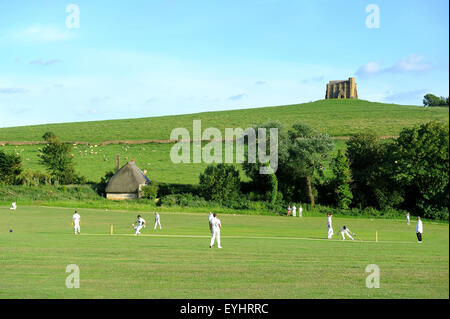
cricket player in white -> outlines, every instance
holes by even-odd
[[[215,239],[217,238],[218,249],[219,248],[223,248],[221,247],[220,238],[220,234],[221,224],[220,220],[215,216],[217,216],[215,212],[211,221],[212,227],[212,235],[209,248],[210,247],[211,249],[214,244]]]
[[[162,229],[160,221],[160,216],[157,211],[156,213],[155,211],[155,220],[154,229],[158,228],[157,227],[158,224],[159,226],[159,228]]]
[[[299,217],[302,217],[302,213],[303,209],[301,205],[300,204],[299,211]]]
[[[296,211],[297,209],[295,205],[294,205],[292,209],[293,209],[293,217],[296,217]]]
[[[328,231],[327,238],[330,239],[331,239],[334,233],[333,231],[332,222],[332,214],[330,213],[328,213],[328,218],[327,223]]]
[[[12,202],[10,209],[11,210],[16,210],[17,206],[16,207],[16,202]]]
[[[410,214],[411,213],[407,212],[406,217],[407,225],[410,225]]]
[[[78,234],[80,234],[80,220],[81,218],[77,211],[76,210],[72,217],[72,224],[74,227],[74,231],[75,235]]]
[[[142,228],[144,228],[146,224],[146,222],[139,214],[137,217],[137,221],[133,224],[132,225],[136,231],[135,234],[135,236],[141,234],[140,232]]]
[[[423,224],[421,219],[419,218],[421,217],[417,217],[416,232],[417,237],[418,239],[418,243],[422,243]]]
[[[344,225],[340,230],[341,235],[343,240],[345,240],[345,235],[347,235],[351,240],[355,240],[354,239],[350,234],[351,231]]]
[[[212,212],[209,212],[209,217],[208,215],[209,221],[209,226],[211,234],[212,234],[212,220],[214,217]]]

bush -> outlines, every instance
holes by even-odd
[[[0,200],[5,202],[14,201],[24,203],[24,202],[43,201],[82,201],[84,202],[98,200],[103,200],[103,198],[99,196],[91,186],[87,185],[64,185],[60,186],[52,185],[46,185],[42,184],[38,186],[29,185],[31,186],[24,185],[4,186],[0,186]]]
[[[0,151],[0,183],[8,184],[10,185],[19,184],[20,182],[17,177],[21,174],[22,170],[22,163],[21,165],[22,160],[20,156],[12,153],[8,154],[1,150]]]
[[[177,194],[181,194],[190,193],[194,195],[198,195],[198,188],[196,185],[186,184],[181,184],[159,183],[154,183],[159,186],[158,187],[158,196],[161,197],[168,195]]]
[[[220,206],[220,204],[215,202],[207,202],[204,198],[190,194],[174,194],[172,195],[168,195],[160,198],[160,200],[158,203],[159,206],[170,206],[191,207],[203,207]]]
[[[142,187],[143,198],[154,199],[156,199],[158,195],[158,185],[154,184],[150,184],[148,185],[144,185],[146,186]]]
[[[201,175],[200,173],[199,189],[201,197],[202,196],[207,200],[226,200],[235,199],[240,193],[240,179],[238,170],[234,165],[221,164],[215,165],[209,165]]]
[[[22,185],[32,186],[47,185],[51,185],[52,183],[52,179],[49,173],[44,172],[29,170],[25,170],[19,175],[18,179]]]
[[[217,201],[207,201],[202,197],[189,194],[175,194],[171,195],[161,196],[158,206],[164,206],[168,207],[173,206],[197,208],[207,208],[211,210],[223,208],[242,211],[245,210],[258,213],[259,214],[270,213],[274,214],[277,213],[281,214],[284,210],[284,203],[276,201],[278,202],[272,204],[265,201],[253,201],[243,196],[234,199]],[[279,194],[279,198],[282,198],[281,194]]]

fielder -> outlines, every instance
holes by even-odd
[[[345,240],[345,235],[347,235],[351,240],[355,240],[354,239],[350,234],[351,231],[344,225],[340,230],[341,235],[343,240]],[[352,235],[355,235],[353,232]]]
[[[406,216],[407,225],[410,225],[410,213],[408,212],[407,211]]]
[[[77,211],[76,210],[72,217],[72,224],[74,227],[74,231],[75,235],[78,234],[80,234],[80,220],[81,218]]]
[[[328,213],[328,218],[327,223],[328,231],[327,238],[330,239],[331,239],[334,233],[333,231],[332,222],[332,214],[330,213]]]
[[[212,220],[214,217],[212,213],[213,212],[209,212],[209,217],[208,215],[209,221],[209,226],[211,234],[212,234]]]
[[[217,238],[218,249],[219,248],[223,248],[221,247],[220,238],[220,233],[221,225],[222,227],[220,220],[215,216],[217,216],[215,212],[213,215],[213,217],[211,222],[212,226],[212,235],[209,248],[210,247],[211,249],[214,244],[215,239]]]
[[[11,210],[16,210],[17,206],[16,207],[16,202],[12,202],[10,209]]]
[[[293,213],[293,217],[296,217],[296,212],[297,208],[295,205],[292,207]]]
[[[132,227],[136,230],[135,235],[136,236],[140,234],[141,229],[145,227],[146,225],[146,221],[139,215],[137,216],[137,220],[133,225],[132,223]]]
[[[300,204],[299,211],[299,217],[302,217],[302,213],[303,209],[301,205]]]
[[[154,231],[156,228],[158,224],[159,226],[159,228],[162,229],[160,221],[160,216],[156,211],[155,214],[155,218]]]
[[[417,217],[416,234],[418,239],[418,243],[422,243],[423,224],[422,221],[419,216]]]

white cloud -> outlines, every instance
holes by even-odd
[[[37,65],[47,66],[53,64],[63,62],[59,59],[54,59],[44,60],[40,58],[38,59],[37,59],[30,61],[30,64],[39,64]]]
[[[75,33],[67,30],[62,30],[58,28],[47,26],[35,25],[19,31],[6,35],[6,38],[27,42],[36,42],[47,43],[65,41],[74,38]]]
[[[417,89],[415,90],[414,90],[399,92],[389,94],[384,97],[384,101],[389,102],[399,102],[416,103],[422,99],[424,95],[427,91],[426,89]]]
[[[377,62],[370,62],[362,66],[357,70],[355,74],[362,77],[369,77],[378,73],[381,71],[381,65]]]
[[[227,99],[230,100],[234,101],[243,99],[243,98],[247,96],[247,94],[243,93],[244,94],[240,94],[228,97]]]
[[[317,84],[317,82],[322,82],[326,79],[325,78],[322,74],[321,76],[316,76],[304,79],[300,82],[303,84]]]
[[[360,67],[355,73],[358,76],[365,78],[373,76],[378,74],[385,73],[398,73],[417,72],[421,72],[426,71],[430,69],[430,65],[422,60],[425,58],[421,55],[412,53],[408,56],[403,58],[398,61],[392,66],[383,68],[381,64],[377,62],[370,62]]]
[[[421,55],[415,54],[411,54],[407,57],[403,58],[390,68],[386,71],[397,72],[410,72],[425,71],[429,69],[430,69],[430,65],[422,61],[424,57]]]
[[[0,88],[0,94],[16,94],[27,93],[28,91],[27,89],[21,88]]]

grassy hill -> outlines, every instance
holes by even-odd
[[[289,128],[295,121],[302,121],[331,136],[347,136],[365,130],[372,130],[381,135],[396,135],[405,127],[432,120],[440,120],[448,122],[449,108],[436,107],[432,108],[378,103],[361,100],[321,100],[314,102],[301,104],[204,113],[132,119],[84,122],[40,125],[8,128],[0,128],[0,141],[42,141],[42,134],[47,131],[52,131],[63,140],[97,143],[108,141],[131,140],[169,140],[171,129],[178,127],[183,127],[192,130],[193,120],[202,120],[202,129],[209,127],[215,127],[224,132],[223,128],[235,128],[240,127],[244,129],[254,124],[264,123],[269,120],[278,120]]]
[[[1,141],[42,141],[42,135],[47,131],[52,131],[65,141],[89,142],[94,145],[78,145],[72,150],[77,171],[92,181],[99,181],[106,171],[115,169],[115,155],[120,153],[122,164],[133,158],[141,169],[146,169],[151,180],[163,182],[176,183],[197,184],[199,174],[206,168],[207,164],[175,164],[170,161],[171,144],[150,143],[138,145],[100,145],[101,142],[109,141],[130,140],[137,142],[150,139],[159,140],[169,140],[171,129],[178,127],[184,127],[191,131],[193,119],[202,119],[202,129],[209,127],[216,127],[222,130],[227,127],[233,128],[240,127],[245,129],[253,124],[263,123],[269,120],[278,120],[289,128],[295,121],[304,121],[322,132],[338,137],[345,136],[365,130],[371,130],[380,135],[397,135],[402,128],[433,120],[448,121],[449,108],[429,108],[376,103],[360,100],[322,100],[316,102],[294,105],[216,112],[148,118],[42,125],[6,128],[0,128],[0,149],[22,155],[24,169],[44,170],[38,159],[40,145],[1,145]],[[344,140],[335,140],[336,148],[344,148]]]

